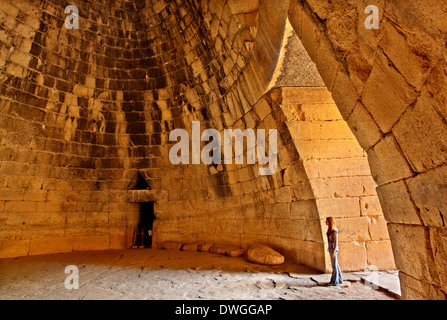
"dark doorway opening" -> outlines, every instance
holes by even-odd
[[[148,248],[152,247],[153,227],[153,223],[155,218],[154,209],[154,202],[140,203],[140,210],[139,223],[134,233],[134,240],[133,247],[144,248]]]

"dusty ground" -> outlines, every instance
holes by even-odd
[[[395,298],[383,291],[374,289],[359,281],[352,281],[348,287],[331,287],[319,285],[312,277],[321,279],[328,275],[322,275],[318,272],[307,267],[294,265],[287,262],[280,266],[271,267],[254,264],[247,261],[245,257],[229,257],[211,253],[189,252],[153,249],[129,249],[131,250],[96,252],[79,252],[75,253],[25,257],[10,259],[0,259],[0,299],[39,299],[50,300],[83,299],[98,300],[109,299],[113,300],[132,299],[138,300],[149,299],[175,300],[182,299],[192,299],[225,300],[229,299],[248,300],[265,300],[282,299],[289,300],[316,299],[389,300]],[[79,271],[79,289],[66,290],[65,283],[66,277],[65,268],[70,265],[76,266]],[[346,274],[346,279],[352,275]]]

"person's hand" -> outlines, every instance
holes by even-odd
[[[335,258],[335,251],[333,251],[331,255],[332,258]]]

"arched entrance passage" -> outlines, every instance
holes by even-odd
[[[281,106],[287,118],[287,124],[313,192],[316,211],[320,221],[325,257],[325,271],[330,273],[331,267],[327,248],[325,218],[331,216],[336,219],[340,236],[339,240],[340,246],[339,259],[342,271],[357,271],[369,268],[376,268],[380,270],[389,270],[395,268],[394,260],[386,224],[376,191],[376,184],[371,175],[366,155],[341,116],[327,89],[323,87],[283,87],[282,92],[282,102]]]

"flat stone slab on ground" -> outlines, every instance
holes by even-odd
[[[400,283],[398,273],[386,272],[373,272],[366,275],[362,276],[362,280],[368,285],[372,286],[374,288],[378,288],[386,290],[390,293],[396,295],[400,297],[401,293]]]

